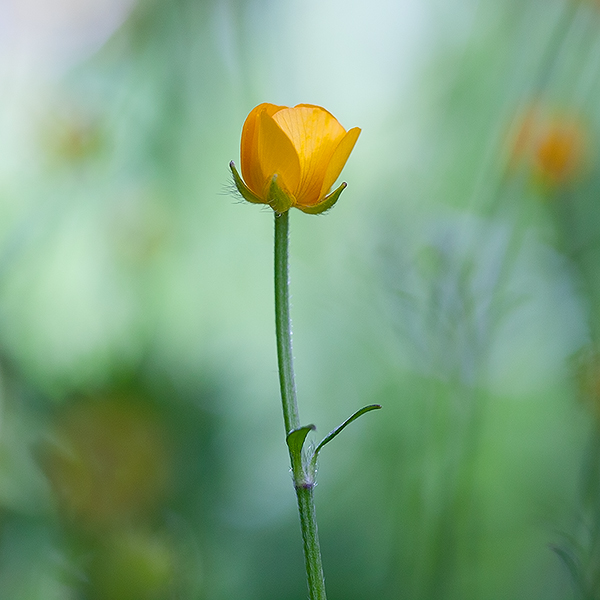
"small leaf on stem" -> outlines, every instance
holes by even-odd
[[[313,468],[316,466],[316,461],[318,454],[324,445],[331,441],[333,439],[347,426],[352,422],[364,414],[373,410],[382,409],[381,405],[377,404],[371,404],[373,405],[368,405],[360,409],[354,413],[346,420],[336,428],[329,433],[319,444],[312,455],[311,464]]]
[[[310,424],[291,431],[286,437],[286,441],[291,453],[295,456],[299,458],[306,438],[309,432],[316,430],[315,424]]]

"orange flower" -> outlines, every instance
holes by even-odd
[[[559,113],[552,114],[549,110],[535,106],[528,111],[520,122],[512,147],[511,163],[515,166],[519,163],[526,165],[539,183],[552,188],[572,182],[581,174],[586,162],[586,142],[583,128],[579,120],[567,114]]]
[[[555,184],[561,183],[573,177],[581,163],[582,153],[582,135],[579,129],[572,123],[552,125],[541,135],[537,145],[535,158],[537,168],[544,179],[549,182]]]
[[[242,196],[249,202],[269,204],[277,213],[283,213],[293,206],[309,214],[318,214],[332,207],[347,184],[342,183],[334,192],[328,193],[339,176],[360,134],[360,129],[356,127],[346,132],[334,116],[319,106],[303,104],[291,108],[264,103],[252,109],[244,124],[241,139],[241,168],[243,179],[239,175],[233,162],[229,163],[236,187]]]

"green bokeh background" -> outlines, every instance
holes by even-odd
[[[301,418],[323,435],[364,404],[381,403],[384,410],[362,417],[322,452],[316,501],[329,597],[347,600],[551,600],[600,598],[600,160],[600,5],[592,0],[403,0],[302,0],[147,0],[129,3],[58,3],[55,22],[32,1],[7,3],[0,15],[6,35],[0,47],[0,596],[7,600],[301,600],[307,597],[299,528],[282,425],[275,356],[272,278],[272,210],[242,202],[233,192],[227,163],[239,160],[239,137],[246,114],[259,102],[322,104],[347,128],[361,126],[362,134],[342,176],[350,184],[333,210],[320,217],[291,214],[291,276],[296,366]],[[522,150],[515,141],[532,111],[541,136],[555,123],[575,132],[566,156],[574,167],[554,177],[541,169],[534,135]]]

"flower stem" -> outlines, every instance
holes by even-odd
[[[289,211],[279,214],[275,211],[275,303],[277,350],[280,385],[286,436],[292,431],[300,427],[293,368],[293,359],[289,302],[288,250]],[[325,586],[318,535],[314,499],[314,481],[307,475],[301,454],[290,451],[290,458],[299,511],[310,600],[326,600]]]
[[[286,435],[300,426],[297,404],[295,382],[293,367],[293,358],[291,334],[291,323],[289,301],[288,246],[289,210],[280,214],[275,211],[275,245],[274,249],[275,263],[275,303],[277,350],[280,386]]]

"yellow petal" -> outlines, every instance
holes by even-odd
[[[332,113],[331,113],[321,106],[309,104],[299,104],[294,107],[294,109],[301,108],[308,108],[317,109],[325,113],[337,121],[337,120]]]
[[[283,109],[274,114],[273,118],[287,135],[296,150],[299,159],[300,171],[300,181],[295,193],[298,204],[309,205],[318,202],[328,165],[335,150],[345,135],[345,130],[330,113],[321,107],[309,105],[300,105],[293,108]]]
[[[291,141],[278,124],[265,110],[259,114],[257,151],[262,177],[260,195],[264,197],[266,190],[274,175],[278,175],[277,184],[287,193],[294,195],[300,181],[301,168],[298,155]]]
[[[335,149],[327,167],[320,192],[320,197],[325,196],[333,185],[339,176],[356,142],[361,131],[357,126],[347,132]]]
[[[240,155],[242,176],[246,184],[254,194],[262,197],[263,191],[263,177],[258,156],[258,129],[259,117],[262,112],[272,115],[279,110],[285,107],[275,105],[267,103],[262,103],[253,109],[247,117],[242,130]]]

